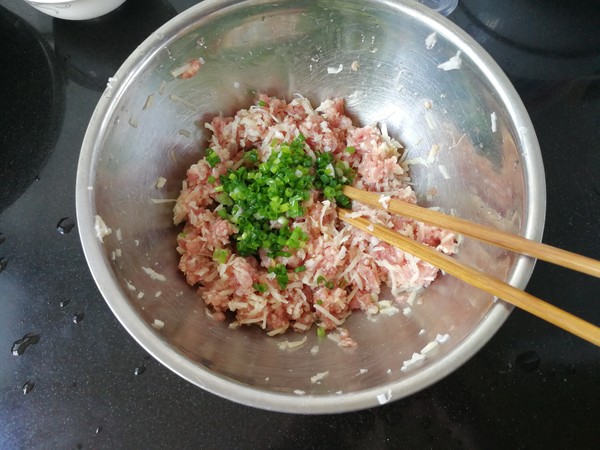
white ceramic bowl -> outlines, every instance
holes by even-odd
[[[38,10],[53,17],[70,20],[83,20],[90,19],[102,16],[112,11],[124,3],[125,0],[24,0],[29,4]]]

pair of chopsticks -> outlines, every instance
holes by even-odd
[[[338,215],[340,219],[372,235],[437,267],[445,272],[561,328],[600,347],[600,328],[490,275],[484,272],[459,262],[455,259],[400,234],[384,226],[373,223],[363,217],[355,218],[349,216],[350,210],[338,208]],[[600,261],[540,243],[515,235],[391,198],[388,204],[387,211],[456,232],[485,242],[600,278]],[[365,191],[345,185],[343,193],[352,199],[378,209],[384,209],[378,193]]]

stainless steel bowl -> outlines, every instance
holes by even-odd
[[[515,90],[491,57],[459,28],[422,6],[410,1],[205,1],[168,22],[140,45],[112,78],[93,115],[82,148],[77,177],[77,212],[82,243],[91,271],[105,299],[122,324],[149,353],[185,379],[213,393],[241,403],[265,409],[301,413],[341,412],[370,407],[407,396],[443,378],[475,354],[504,322],[512,307],[446,275],[438,278],[413,305],[411,314],[378,317],[374,322],[358,312],[346,322],[359,346],[349,351],[309,331],[307,343],[294,350],[279,350],[277,343],[302,338],[294,333],[271,339],[258,329],[232,329],[207,317],[205,307],[177,269],[176,229],[172,224],[172,203],[156,203],[156,199],[175,199],[188,166],[199,159],[207,131],[197,125],[218,114],[230,114],[250,104],[256,91],[290,98],[298,92],[316,102],[331,96],[344,96],[350,114],[359,124],[385,123],[390,133],[406,146],[409,158],[430,164],[413,164],[412,178],[422,204],[441,206],[464,218],[510,230],[537,240],[541,237],[545,208],[545,183],[539,147],[532,124]],[[465,239],[457,258],[496,275],[521,288],[526,285],[535,261]],[[402,372],[403,363],[439,335],[450,336],[421,365]],[[192,58],[202,57],[206,63],[194,78],[174,79],[170,72]],[[93,227],[98,214],[113,231],[100,242]],[[461,51],[461,68],[447,71],[437,67]],[[149,277],[144,267],[166,276],[166,282]],[[436,32],[437,43],[428,50],[425,38]],[[329,372],[320,383],[311,383],[312,375]],[[441,149],[434,162],[429,157],[433,144]],[[155,188],[159,176],[168,179],[165,188]],[[160,331],[151,326],[157,318],[165,325]],[[320,346],[317,355],[310,352],[314,345]],[[492,131],[492,112],[497,118]]]

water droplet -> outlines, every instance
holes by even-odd
[[[68,233],[74,228],[75,224],[73,220],[68,217],[62,217],[57,224],[56,228],[59,233],[64,235]]]
[[[534,351],[527,351],[517,356],[516,363],[520,368],[526,372],[531,372],[536,370],[539,365],[541,360],[538,354]]]
[[[13,355],[18,356],[22,355],[25,351],[30,345],[34,345],[38,343],[40,339],[39,335],[32,333],[28,333],[20,339],[14,342],[11,351]]]
[[[136,376],[140,375],[144,373],[146,369],[146,366],[142,364],[134,369],[134,375]]]
[[[62,308],[66,307],[70,302],[70,300],[68,299],[62,299],[61,301],[60,299],[59,306]]]
[[[3,244],[6,240],[6,236],[2,233],[0,233],[0,244]]]
[[[40,179],[40,175],[36,175],[34,178],[35,181],[40,181],[41,177]]]
[[[8,263],[8,259],[4,257],[0,257],[0,273],[6,269]]]
[[[102,431],[102,427],[100,426],[96,428],[95,433],[98,434]]]
[[[29,380],[22,386],[22,390],[25,395],[29,394],[33,389],[35,385],[36,384]]]
[[[83,320],[84,318],[84,314],[83,312],[79,312],[74,314],[72,319],[75,324],[77,324]]]

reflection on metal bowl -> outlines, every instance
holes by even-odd
[[[347,351],[309,331],[306,344],[292,351],[279,350],[277,343],[301,338],[297,335],[269,338],[258,329],[233,329],[208,317],[196,293],[178,271],[171,203],[153,203],[151,198],[176,198],[187,167],[199,159],[198,144],[206,140],[206,130],[196,125],[208,118],[249,106],[256,91],[289,98],[300,92],[315,103],[331,96],[345,97],[349,114],[361,125],[385,121],[388,131],[405,146],[409,158],[426,161],[433,144],[442,148],[430,166],[413,165],[412,181],[422,203],[439,206],[462,217],[520,233],[532,239],[541,238],[545,209],[544,174],[535,132],[520,99],[499,67],[469,36],[441,16],[413,2],[357,1],[316,2],[232,1],[204,2],[186,11],[152,34],[119,69],[97,106],[83,143],[77,178],[77,214],[82,242],[93,276],[111,309],[134,338],[158,360],[192,383],[231,400],[265,409],[302,413],[340,412],[370,407],[407,396],[441,379],[476,353],[503,323],[512,308],[448,276],[440,276],[413,306],[412,315],[379,316],[375,322],[357,312],[345,323],[359,346]],[[457,258],[524,288],[533,268],[533,261],[465,239]],[[403,364],[439,335],[449,337],[417,367],[402,371]],[[196,76],[185,80],[173,77],[170,72],[194,57],[206,61]],[[114,231],[100,243],[93,228],[96,214]],[[461,67],[447,71],[437,67],[459,53]],[[148,267],[165,276],[166,282],[151,278],[141,267]],[[168,179],[164,189],[156,190],[158,176]],[[329,375],[316,384],[310,378],[325,371]],[[159,331],[151,326],[156,319],[165,324]],[[318,344],[319,353],[310,352]],[[492,127],[492,112],[497,119]]]
[[[0,39],[4,46],[0,61],[6,85],[3,89],[2,106],[0,110],[0,178],[4,186],[0,193],[0,211],[12,204],[38,176],[57,140],[63,116],[64,100],[63,80],[56,66],[56,62],[52,50],[39,33],[21,19],[3,8],[0,8]],[[27,102],[28,108],[23,108],[23,102]]]
[[[54,46],[57,58],[68,78],[85,87],[100,91],[105,89],[108,78],[113,76],[123,62],[150,33],[176,15],[175,9],[164,0],[146,0],[142,2],[128,1],[117,12],[89,21],[67,21],[56,18],[53,23]],[[131,26],[132,21],[138,21],[140,25],[135,27]]]

